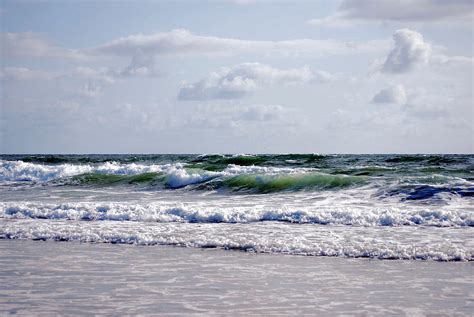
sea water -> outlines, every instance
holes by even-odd
[[[380,259],[455,261],[474,261],[474,155],[328,155],[306,154],[256,155],[219,155],[0,155],[0,238],[132,244],[149,246],[166,245],[195,248],[217,248],[250,252],[312,256],[362,257]]]

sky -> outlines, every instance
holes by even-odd
[[[273,1],[269,0],[173,1],[0,1],[0,153],[474,153],[473,51],[474,4],[472,0],[409,0]]]

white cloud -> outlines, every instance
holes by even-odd
[[[260,121],[258,122],[267,121],[274,121],[281,120],[286,110],[285,108],[279,105],[259,105],[257,106],[250,106],[243,108],[241,113],[236,117],[237,120],[248,121]]]
[[[0,78],[11,80],[48,80],[69,78],[93,80],[109,84],[115,83],[115,78],[119,76],[119,74],[104,67],[98,68],[93,68],[86,66],[80,66],[63,72],[55,72],[43,70],[32,69],[25,67],[5,67],[0,70]]]
[[[463,153],[471,151],[472,147],[466,140],[465,136],[474,134],[471,121],[456,114],[431,105],[429,107],[413,106],[408,105],[403,107],[384,107],[377,110],[357,111],[340,111],[333,113],[327,127],[334,136],[333,139],[339,139],[342,143],[347,137],[347,133],[358,136],[354,138],[356,146],[355,150],[360,151],[360,147],[370,143],[372,147],[372,151],[408,153],[431,153],[435,152],[452,153]],[[373,150],[373,146],[379,149]]]
[[[92,51],[98,54],[107,54],[126,57],[134,56],[139,52],[148,56],[161,55],[188,55],[205,54],[209,55],[224,54],[230,55],[234,54],[251,53],[268,54],[288,56],[310,55],[315,56],[340,55],[378,51],[386,47],[386,41],[349,42],[330,40],[299,39],[283,41],[254,41],[208,36],[202,36],[193,34],[187,30],[181,29],[176,29],[169,32],[162,32],[148,35],[140,34],[132,35],[116,39],[97,47]]]
[[[404,105],[403,111],[411,118],[417,118],[421,120],[429,120],[447,118],[450,116],[449,110],[447,109],[445,105],[435,104],[426,104],[420,103],[418,104],[411,103]],[[458,123],[461,124],[461,122]]]
[[[80,66],[73,69],[69,75],[74,76],[81,77],[86,79],[103,81],[108,84],[113,84],[117,75],[116,73],[106,68],[93,68],[85,66]]]
[[[92,99],[97,97],[101,94],[102,90],[101,86],[98,85],[91,82],[88,82],[79,90],[78,95],[79,97],[88,98]]]
[[[395,32],[393,36],[394,42],[394,46],[387,57],[382,67],[382,72],[389,73],[401,73],[409,71],[415,68],[416,66],[428,63],[431,53],[431,46],[425,42],[422,35],[415,31],[407,29],[400,29]]]
[[[473,18],[474,8],[472,0],[448,0],[444,1],[436,0],[405,0],[391,1],[369,0],[345,0],[334,14],[323,18],[309,20],[308,23],[315,26],[334,27],[348,27],[358,23],[377,22],[400,22],[404,23],[409,22],[430,23],[443,21],[464,23],[469,26]]]
[[[144,53],[141,49],[137,49],[136,53],[133,56],[129,65],[123,69],[120,73],[121,76],[126,77],[132,77],[139,76],[137,77],[152,76],[156,76],[161,74],[156,70],[155,65],[154,55],[149,53]]]
[[[470,67],[474,66],[474,58],[472,57],[460,56],[448,56],[446,55],[441,54],[437,55],[433,55],[432,59],[431,60],[437,64],[443,66],[463,66]]]
[[[179,90],[178,99],[183,100],[229,99],[235,99],[243,97],[246,93],[254,91],[266,86],[281,84],[302,84],[314,82],[325,82],[333,80],[335,77],[325,71],[313,72],[307,67],[282,70],[258,63],[245,63],[230,67],[223,67],[214,72],[210,73],[207,77],[195,83],[190,84],[186,84]]]
[[[131,130],[145,130],[154,127],[154,119],[153,114],[149,112],[146,108],[138,106],[133,104],[127,103],[120,104],[114,105],[104,111],[99,112],[92,120],[97,121],[98,123],[111,125],[111,124]]]
[[[117,77],[152,76],[158,76],[162,74],[155,68],[155,56],[162,56],[226,56],[248,54],[257,54],[266,56],[295,57],[303,56],[314,58],[337,55],[349,55],[371,53],[384,51],[389,45],[388,40],[375,40],[362,42],[333,40],[299,39],[281,41],[247,40],[210,36],[197,35],[183,29],[176,29],[169,32],[163,32],[146,35],[142,33],[119,38],[90,49],[72,49],[55,46],[39,34],[30,32],[18,33],[0,33],[0,41],[3,57],[27,57],[57,59],[68,59],[78,61],[99,61],[114,56],[130,59],[129,65],[118,71],[109,71],[106,75],[101,70],[101,76],[107,76],[110,81]],[[322,81],[326,74],[320,73]]]
[[[10,80],[31,80],[40,79],[40,80],[53,78],[52,74],[48,72],[40,70],[35,70],[24,67],[4,67],[0,72],[0,78]]]
[[[349,27],[354,25],[354,22],[350,20],[345,19],[343,14],[339,13],[341,12],[336,12],[335,14],[322,18],[317,18],[308,20],[306,23],[313,26],[318,27],[340,28],[342,28]]]
[[[60,58],[82,60],[87,58],[87,55],[78,50],[57,47],[53,45],[39,34],[31,32],[25,32],[21,33],[0,33],[0,45],[2,48],[2,56],[24,56],[40,58]]]
[[[405,104],[407,100],[407,95],[405,89],[402,85],[395,85],[381,90],[376,94],[375,94],[372,100],[375,103],[381,104],[386,103]]]
[[[370,73],[376,73],[380,72],[390,74],[405,73],[415,69],[420,66],[428,64],[432,67],[437,67],[439,70],[444,69],[451,73],[456,69],[471,72],[474,65],[474,58],[466,56],[446,55],[446,48],[438,45],[432,45],[424,40],[423,35],[416,31],[404,28],[396,31],[393,35],[393,39],[394,43],[392,48],[385,59],[378,59],[373,62],[370,67]]]
[[[76,67],[69,75],[102,81],[108,84],[112,84],[117,80],[122,78],[137,77],[158,76],[163,75],[155,69],[153,57],[149,57],[137,55],[132,58],[132,62],[121,71],[112,70],[104,67],[97,68],[93,68],[85,66]]]
[[[228,2],[233,3],[239,5],[244,5],[253,4],[257,2],[257,0],[225,0],[225,2]]]
[[[319,70],[320,71],[313,71],[312,74],[313,78],[312,78],[311,82],[316,83],[326,83],[334,81],[338,79],[338,76],[335,75],[328,72]]]
[[[212,104],[200,105],[195,113],[183,122],[185,126],[204,129],[239,128],[265,124],[271,125],[288,126],[293,124],[289,110],[280,105],[243,105],[231,103],[224,107],[220,104]]]

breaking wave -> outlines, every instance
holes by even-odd
[[[269,193],[289,190],[293,191],[315,189],[326,189],[347,187],[353,185],[359,185],[364,183],[364,179],[356,176],[341,176],[327,175],[316,173],[306,173],[302,174],[276,175],[266,175],[262,174],[252,175],[242,175],[236,176],[225,181],[226,185],[235,190],[246,190],[259,193]]]
[[[377,227],[361,227],[295,226],[283,223],[278,223],[262,226],[250,226],[243,224],[199,224],[180,224],[172,223],[154,224],[127,222],[90,222],[56,221],[15,220],[4,223],[0,222],[0,239],[19,239],[65,241],[72,241],[94,243],[130,244],[149,246],[160,245],[200,248],[217,248],[257,253],[269,253],[308,256],[332,256],[358,258],[413,260],[458,261],[474,261],[474,249],[472,245],[464,244],[458,241],[469,239],[470,232],[462,228],[455,233],[450,228],[426,228],[422,234],[414,235],[403,228],[385,227],[382,233]]]
[[[133,163],[125,164],[113,162],[108,162],[97,165],[77,165],[71,164],[45,165],[19,161],[0,161],[0,181],[21,182],[51,182],[70,185],[96,185],[137,184],[160,185],[166,188],[179,188],[195,184],[201,184],[216,180],[196,189],[213,189],[226,188],[233,191],[240,191],[245,190],[255,193],[268,193],[282,191],[293,191],[302,190],[340,188],[364,183],[364,179],[358,176],[336,175],[329,175],[320,173],[311,168],[299,168],[256,166],[244,166],[229,164],[224,170],[217,172],[194,168],[189,168],[184,164],[180,163],[159,165],[145,165]]]
[[[306,154],[252,155],[132,155],[0,155],[0,238],[137,244],[142,245],[169,245],[303,255],[361,257],[385,259],[434,260],[446,261],[474,260],[474,245],[472,238],[474,222],[474,155],[328,155]]]
[[[474,226],[474,213],[463,210],[452,209],[434,210],[427,208],[422,208],[407,210],[403,208],[389,207],[391,208],[369,207],[360,208],[352,207],[316,208],[311,207],[298,209],[284,208],[274,208],[257,206],[253,207],[232,207],[222,206],[208,207],[205,203],[192,205],[155,203],[147,204],[101,203],[64,203],[60,204],[12,203],[0,203],[0,218],[25,219],[55,219],[93,221],[122,221],[149,222],[222,223],[247,223],[271,221],[295,223],[300,224],[346,225],[353,226],[424,226],[447,227],[457,226],[462,227]]]

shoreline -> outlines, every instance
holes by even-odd
[[[35,314],[107,314],[214,315],[313,315],[421,315],[432,314],[468,316],[474,307],[473,303],[474,267],[472,262],[450,262],[358,259],[335,257],[318,257],[232,252],[219,249],[200,249],[165,246],[116,245],[112,244],[18,240],[0,240],[0,305],[0,314],[30,315]]]

